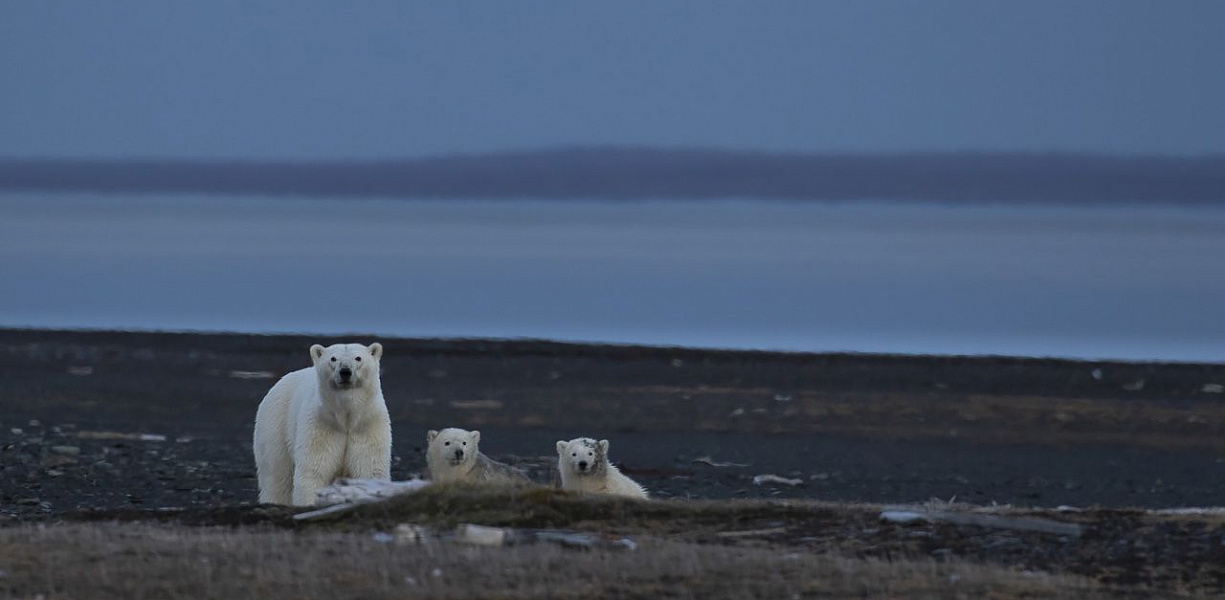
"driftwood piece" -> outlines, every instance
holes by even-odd
[[[427,480],[415,479],[397,482],[371,479],[340,479],[336,483],[318,490],[315,504],[323,508],[293,515],[295,520],[312,520],[349,511],[356,507],[422,489],[432,483]]]
[[[919,510],[885,510],[880,515],[880,519],[884,521],[903,524],[917,522],[944,522],[953,524],[1022,531],[1027,531],[1057,535],[1080,536],[1083,528],[1077,524],[1032,517],[1017,517],[1001,515]]]

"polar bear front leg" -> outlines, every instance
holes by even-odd
[[[316,491],[330,484],[340,475],[344,461],[346,436],[342,433],[316,427],[296,449],[293,479],[293,504],[299,506],[313,505],[316,500]]]
[[[361,479],[373,479],[390,480],[391,450],[391,436],[389,427],[381,427],[375,426],[369,431],[357,436],[350,436],[345,461],[345,470],[350,477]]]

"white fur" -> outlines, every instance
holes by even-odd
[[[556,446],[559,458],[558,466],[561,477],[561,488],[567,490],[601,493],[644,499],[648,497],[646,490],[624,474],[608,460],[608,440],[595,441],[589,438],[577,438],[569,441],[557,441]]]
[[[530,482],[522,472],[508,465],[493,460],[480,452],[479,446],[481,435],[479,431],[468,431],[456,428],[448,428],[441,431],[427,431],[427,463],[432,481],[437,482],[462,481],[482,483],[499,482]]]
[[[289,373],[276,383],[261,402],[257,412],[253,445],[262,503],[313,505],[316,499],[316,491],[341,477],[390,480],[391,438],[390,420],[381,389],[378,369],[383,347],[376,343],[368,346],[358,344],[314,345],[309,349],[314,366]],[[342,370],[347,368],[351,372],[349,383],[343,381]]]

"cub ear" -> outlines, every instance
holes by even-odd
[[[433,442],[439,433],[437,430],[429,430],[427,433],[427,444]]]
[[[478,430],[474,430],[469,433],[470,440],[474,443],[479,443],[480,439],[480,433]]]
[[[568,442],[560,440],[556,442],[556,449],[559,455],[564,453],[567,443]]]
[[[380,360],[383,352],[383,346],[379,343],[376,342],[368,346],[368,349],[372,357],[376,360]]]
[[[311,346],[310,351],[312,359],[312,362],[316,362],[322,358],[326,349],[322,345],[316,344]]]
[[[600,451],[606,453],[608,449],[609,445],[609,441],[606,439],[599,441],[597,445]]]

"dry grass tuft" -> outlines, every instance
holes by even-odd
[[[171,525],[101,523],[0,528],[0,595],[23,599],[43,594],[52,599],[164,599],[326,598],[335,600],[389,598],[495,598],[507,600],[534,598],[785,598],[808,597],[947,598],[1111,598],[1110,591],[1082,578],[1016,572],[1008,569],[959,563],[861,560],[763,549],[706,546],[645,539],[636,551],[576,551],[547,546],[477,548],[438,542],[419,547],[377,542],[369,533],[294,532],[268,529],[191,528]]]

